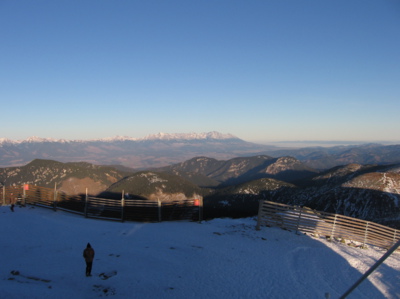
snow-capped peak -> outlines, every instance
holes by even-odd
[[[6,138],[0,138],[0,145],[9,144],[13,144],[32,143],[53,142],[57,142],[61,143],[68,142],[68,141],[64,139],[44,138],[39,137],[35,136],[32,136],[28,138],[23,140],[13,140]]]
[[[0,143],[12,142],[13,141],[7,138],[0,138]]]
[[[102,141],[106,142],[121,141],[127,141],[132,140],[130,141],[135,141],[138,139],[136,138],[135,138],[127,136],[114,136],[116,137],[111,137],[99,139],[92,140],[95,141]]]
[[[210,132],[202,133],[174,133],[174,134],[159,132],[161,133],[146,136],[141,140],[177,140],[175,139],[184,140],[192,140],[213,139],[236,139],[237,137],[231,134],[224,134],[214,131]]]
[[[58,140],[51,138],[43,138],[35,136],[32,136],[28,138],[23,141],[24,142],[32,143],[47,142],[54,142],[58,141]]]

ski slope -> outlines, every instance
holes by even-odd
[[[16,207],[14,213],[7,207],[0,207],[0,224],[2,236],[0,246],[0,298],[58,298],[220,298],[325,298],[327,292],[331,298],[338,298],[371,266],[386,252],[378,248],[360,249],[333,242],[275,228],[264,227],[259,231],[255,230],[256,220],[252,218],[240,219],[216,219],[200,223],[183,221],[155,223],[117,222],[89,219],[64,212],[31,207],[22,208]],[[364,282],[347,298],[400,298],[400,254],[396,253],[390,257]],[[85,263],[81,253],[89,241],[96,252],[91,278],[85,276]]]

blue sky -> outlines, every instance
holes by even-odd
[[[233,0],[197,1],[103,1],[22,1],[0,0],[0,64],[1,138],[24,139],[30,136],[72,139],[88,139],[121,136],[142,137],[160,132],[179,133],[218,131],[235,135],[247,141],[263,142],[293,140],[400,141],[400,1],[289,1],[237,1]]]

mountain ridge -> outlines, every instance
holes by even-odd
[[[95,165],[85,162],[72,162],[64,163],[51,160],[36,159],[25,165],[20,167],[14,167],[0,168],[0,185],[9,186],[13,185],[32,184],[40,186],[54,188],[56,185],[58,190],[71,195],[84,194],[87,188],[90,194],[94,195],[102,191],[107,188],[112,184],[122,179],[129,174],[128,172],[120,171],[112,167]]]
[[[217,183],[225,186],[233,185],[263,178],[272,178],[288,182],[299,180],[306,178],[317,173],[317,171],[306,166],[298,160],[292,157],[283,157],[275,158],[265,155],[259,155],[248,157],[238,157],[227,160],[220,160],[204,157],[196,157],[181,163],[156,169],[156,171],[172,173],[186,178],[204,187],[198,180],[202,176]],[[195,178],[193,180],[193,174],[196,174]]]
[[[221,217],[236,217],[253,216],[257,214],[259,200],[268,200],[293,205],[306,206],[317,210],[340,214],[378,223],[400,229],[400,163],[391,165],[369,165],[351,164],[335,167],[324,172],[311,171],[299,161],[292,157],[273,158],[266,156],[255,156],[222,160],[210,159],[205,157],[195,158],[166,169],[126,172],[121,172],[113,167],[95,165],[85,162],[73,162],[65,163],[49,160],[35,160],[22,167],[0,168],[0,185],[22,186],[24,182],[57,189],[68,194],[84,194],[86,187],[91,195],[106,197],[111,196],[121,198],[123,191],[136,198],[169,201],[190,199],[203,197],[205,216],[210,218]],[[308,171],[304,177],[304,169]],[[208,183],[215,182],[214,186]]]

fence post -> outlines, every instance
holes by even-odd
[[[5,198],[5,196],[6,188],[4,184],[3,189],[3,205],[6,205]]]
[[[258,216],[257,221],[256,230],[260,230],[261,222],[261,215],[263,203],[263,200],[259,200]]]
[[[23,206],[27,205],[26,204],[26,189],[28,185],[27,184],[23,184]]]
[[[124,194],[124,190],[122,191],[121,206],[121,222],[124,222],[124,213],[125,201]]]
[[[86,188],[85,203],[84,208],[84,212],[85,218],[87,218],[88,212],[88,189]]]
[[[199,200],[199,221],[200,223],[203,219],[203,197],[200,197]]]
[[[367,221],[364,235],[364,239],[362,248],[365,248],[365,245],[367,241],[368,233],[369,221],[368,223]]]
[[[57,183],[55,183],[54,190],[53,206],[54,211],[56,211],[57,205],[56,200],[57,202]]]
[[[161,222],[162,220],[161,204],[161,201],[158,199],[157,198],[158,202],[158,221]]]
[[[300,207],[300,210],[298,219],[296,229],[296,234],[298,234],[299,230],[300,222],[301,220],[303,207]]]
[[[333,239],[335,230],[335,227],[337,219],[337,214],[335,214],[333,225],[330,238],[331,238],[331,240]]]

